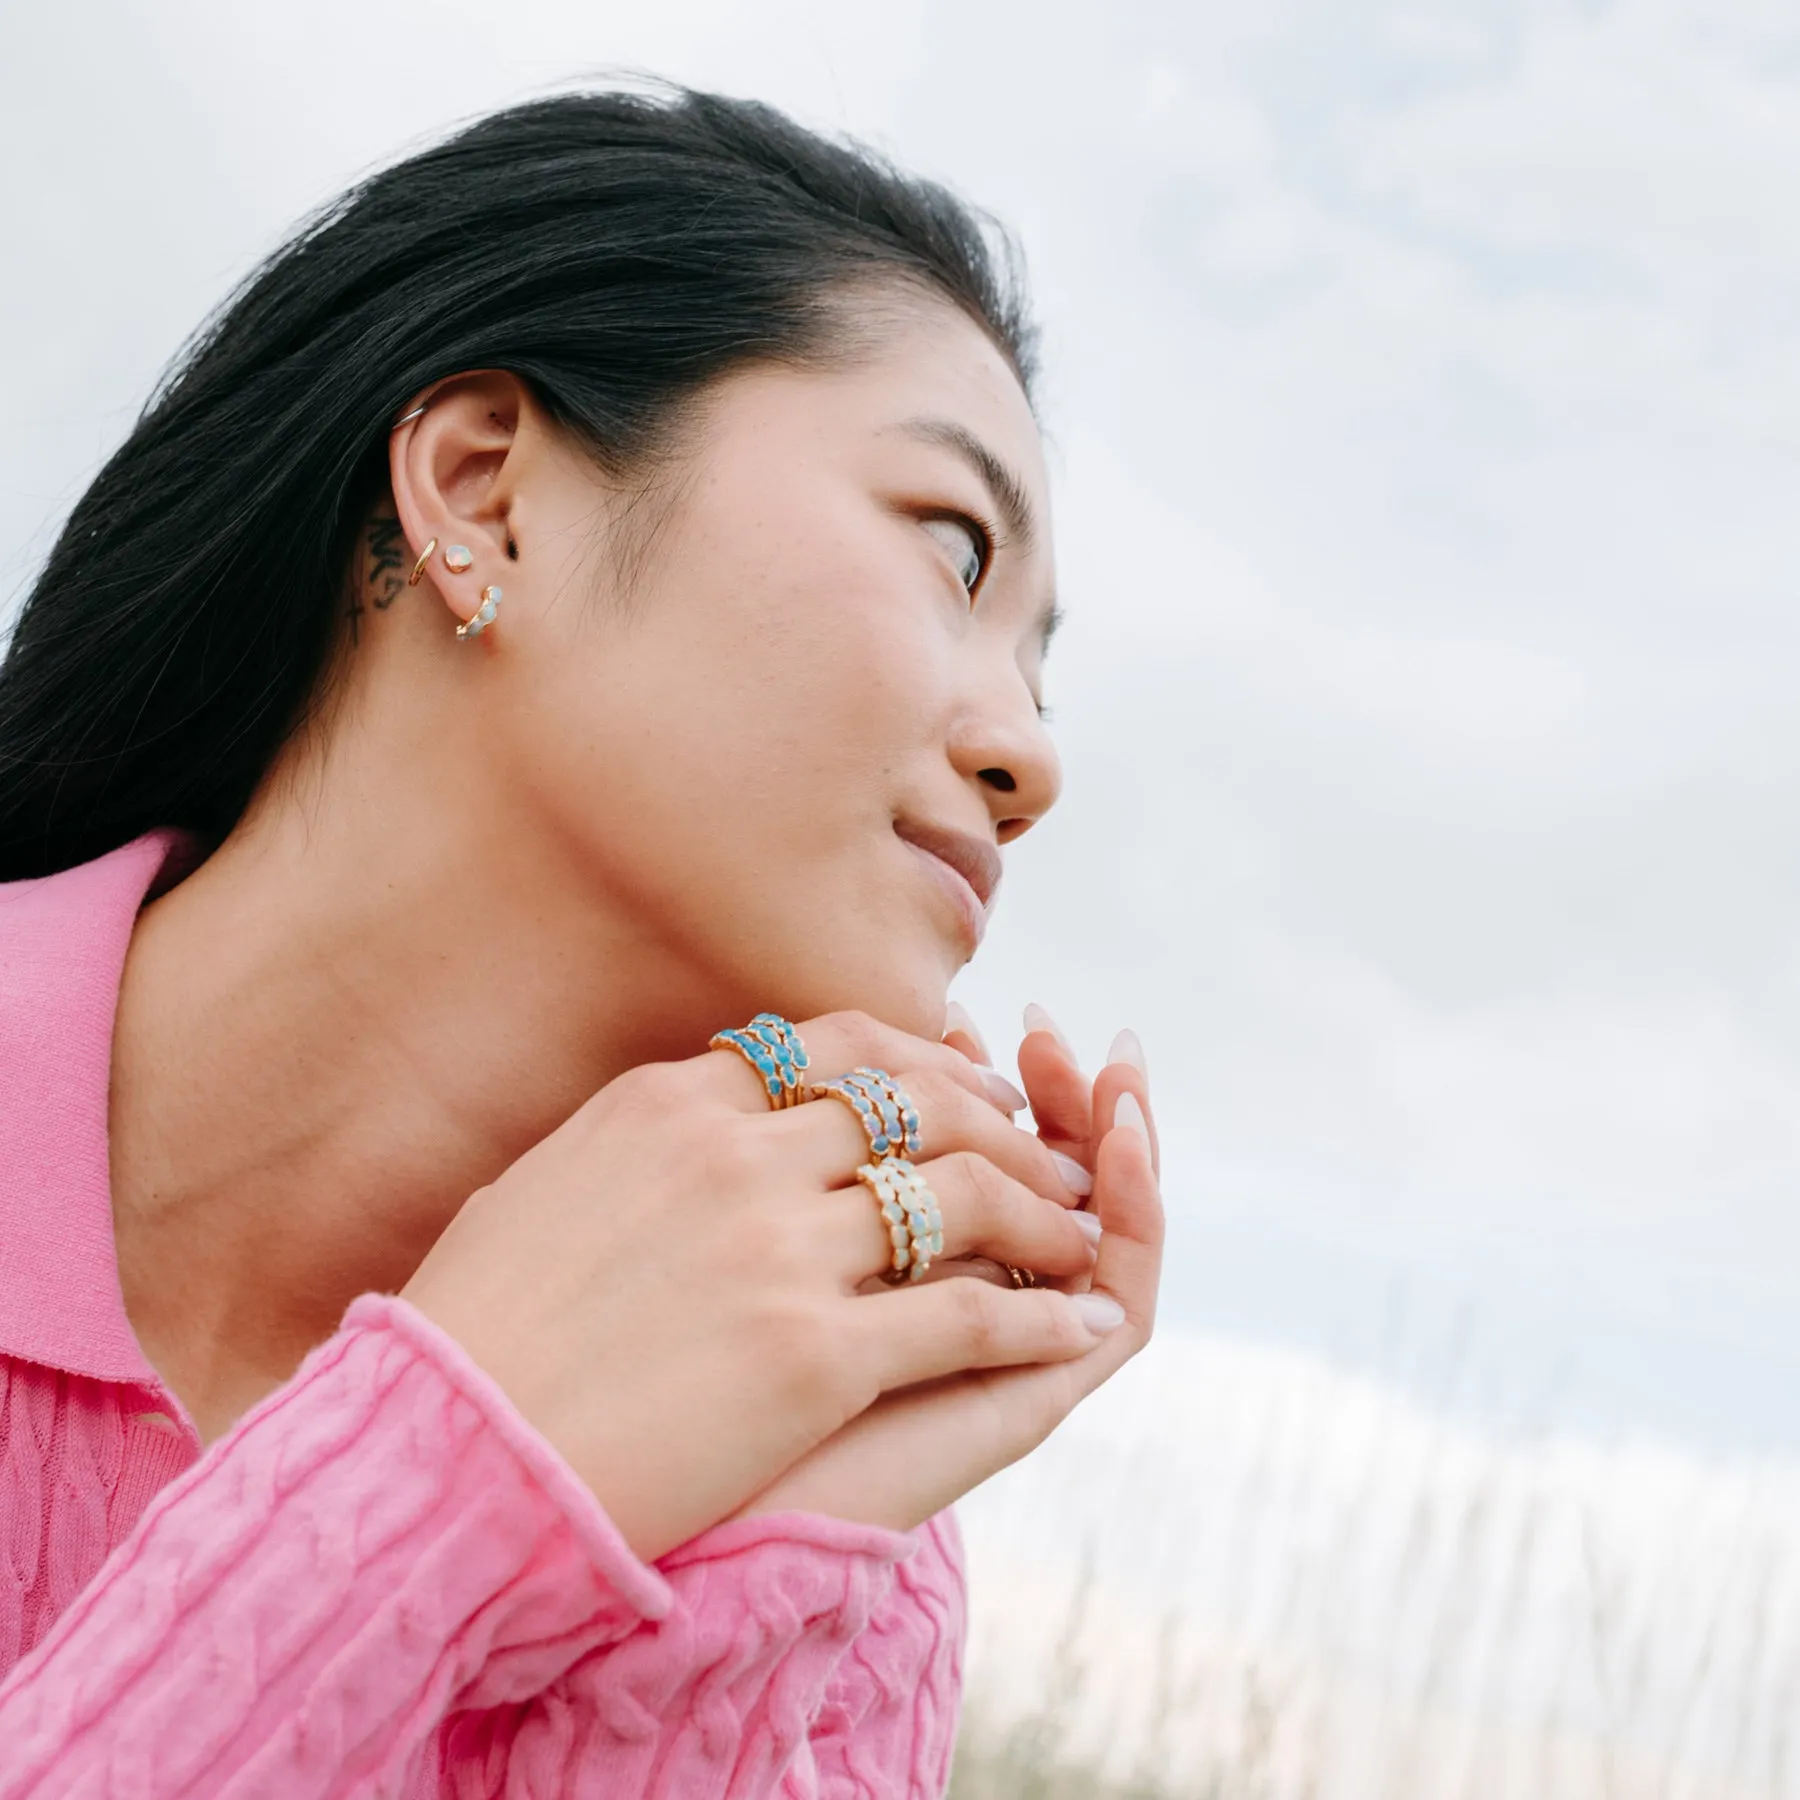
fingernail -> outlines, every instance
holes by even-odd
[[[1107,1063],[1123,1063],[1132,1067],[1142,1074],[1148,1075],[1147,1063],[1141,1042],[1134,1030],[1124,1029],[1117,1034],[1108,1053]]]
[[[1097,1215],[1081,1210],[1074,1210],[1070,1215],[1076,1225],[1092,1244],[1097,1244],[1102,1234],[1102,1223]]]
[[[977,1063],[976,1069],[987,1097],[996,1106],[1009,1113],[1020,1111],[1028,1105],[1027,1097],[995,1069]]]
[[[1051,1151],[1051,1158],[1065,1186],[1078,1197],[1085,1197],[1093,1192],[1093,1178],[1087,1169],[1074,1159],[1062,1153]]]
[[[1071,1301],[1087,1328],[1097,1335],[1105,1335],[1124,1323],[1126,1315],[1122,1306],[1109,1296],[1091,1292],[1070,1296]]]
[[[1024,1010],[1024,1029],[1027,1034],[1039,1030],[1049,1032],[1073,1059],[1074,1053],[1067,1039],[1053,1019],[1044,1008],[1036,1003],[1029,1003]]]
[[[985,1041],[968,1011],[958,1002],[951,1000],[946,1003],[945,1013],[944,1036],[958,1030],[967,1035],[974,1043],[984,1058],[989,1055]]]
[[[1113,1118],[1114,1128],[1123,1127],[1136,1131],[1148,1144],[1149,1134],[1147,1122],[1141,1106],[1135,1095],[1128,1090],[1121,1093],[1116,1101]]]

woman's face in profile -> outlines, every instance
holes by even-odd
[[[509,690],[505,704],[482,707],[483,729],[508,732],[511,788],[589,883],[685,978],[678,987],[726,1017],[772,1007],[799,1018],[853,1004],[935,1036],[949,980],[975,951],[999,868],[998,851],[1055,802],[1061,777],[1039,713],[1041,669],[1054,589],[1045,470],[1037,428],[1015,374],[981,329],[945,304],[921,301],[902,308],[875,348],[826,372],[760,367],[730,376],[711,393],[687,447],[637,517],[615,508],[610,552],[595,552],[596,489],[578,470],[538,510],[602,590],[590,605],[538,599],[490,670]]]

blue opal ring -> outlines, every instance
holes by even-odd
[[[758,1014],[749,1025],[720,1032],[709,1041],[708,1049],[730,1048],[747,1060],[763,1083],[771,1110],[780,1110],[796,1106],[808,1097],[802,1079],[810,1065],[808,1055],[796,1028],[781,1016],[766,1012]]]
[[[868,1138],[872,1160],[878,1163],[892,1157],[919,1158],[922,1147],[920,1115],[905,1091],[886,1071],[863,1066],[837,1079],[811,1086],[808,1098],[837,1098],[854,1111]]]
[[[938,1203],[922,1174],[905,1157],[892,1157],[880,1162],[861,1165],[855,1175],[877,1200],[891,1247],[889,1266],[883,1277],[890,1282],[921,1280],[935,1259],[944,1252],[943,1222]]]

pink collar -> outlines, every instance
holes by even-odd
[[[137,913],[146,900],[185,872],[192,845],[181,833],[154,831],[90,863],[40,879],[0,884],[0,1203],[0,1353],[96,1378],[163,1389],[129,1326],[118,1275],[109,1178],[108,1108],[113,1026],[125,955]]]

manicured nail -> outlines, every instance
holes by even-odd
[[[1134,1031],[1125,1028],[1117,1034],[1108,1053],[1107,1063],[1125,1063],[1143,1074],[1148,1075],[1147,1063],[1141,1042]]]
[[[1011,1113],[1023,1110],[1028,1104],[1027,1097],[995,1069],[977,1063],[975,1067],[988,1099],[1002,1110]]]
[[[1087,1328],[1097,1335],[1105,1335],[1124,1323],[1126,1315],[1122,1306],[1109,1296],[1091,1292],[1071,1296],[1071,1301]]]
[[[1029,1003],[1024,1010],[1024,1029],[1027,1034],[1037,1031],[1048,1031],[1074,1060],[1074,1052],[1067,1039],[1053,1019],[1044,1008],[1036,1003]]]
[[[1062,1153],[1051,1151],[1051,1158],[1066,1187],[1078,1197],[1085,1197],[1093,1192],[1093,1179],[1089,1171],[1074,1159]]]
[[[984,1061],[991,1056],[983,1037],[966,1008],[954,1000],[946,1002],[944,1035],[948,1036],[952,1032],[961,1032],[970,1038]]]
[[[1097,1215],[1077,1209],[1072,1212],[1071,1216],[1078,1229],[1080,1229],[1092,1244],[1097,1244],[1102,1234],[1102,1223]]]
[[[1128,1090],[1121,1093],[1116,1101],[1113,1118],[1114,1127],[1122,1127],[1136,1131],[1148,1144],[1149,1134],[1147,1122],[1141,1106],[1135,1095]]]

